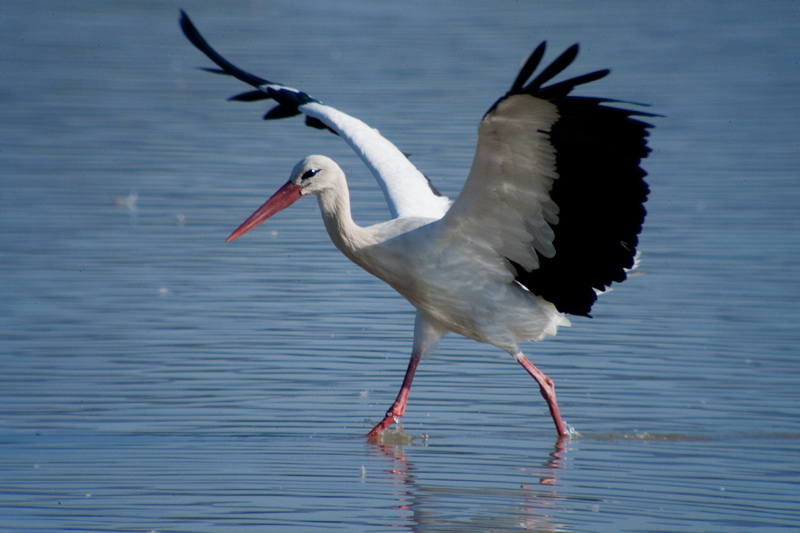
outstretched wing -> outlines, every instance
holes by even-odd
[[[446,212],[450,204],[449,199],[440,195],[425,176],[419,172],[403,153],[374,129],[357,119],[322,103],[302,91],[263,79],[239,68],[228,61],[209,45],[196,28],[185,12],[181,11],[180,26],[190,42],[217,65],[219,69],[205,69],[213,72],[233,76],[257,89],[233,97],[232,100],[247,101],[273,100],[278,104],[263,116],[269,120],[289,117],[301,114],[306,115],[306,124],[314,128],[328,129],[342,137],[368,166],[382,188],[393,217],[421,217],[438,219]]]
[[[649,125],[632,117],[654,115],[613,106],[614,100],[569,96],[575,86],[603,78],[609,71],[598,71],[543,87],[573,61],[579,49],[575,44],[530,81],[546,49],[543,42],[531,55],[508,92],[493,105],[480,124],[477,147],[470,173],[463,190],[439,224],[450,243],[457,236],[483,256],[475,260],[503,266],[517,282],[554,304],[560,312],[588,316],[598,291],[626,278],[626,269],[633,267],[638,237],[646,212],[643,206],[649,191],[639,162],[650,152],[645,143]]]

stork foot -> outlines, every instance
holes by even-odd
[[[366,436],[369,438],[374,437],[390,427],[393,423],[397,422],[400,416],[394,414],[394,405],[386,414],[383,420],[374,426],[369,432]]]

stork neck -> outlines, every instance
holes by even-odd
[[[352,254],[366,244],[366,230],[354,222],[351,212],[349,192],[346,181],[342,180],[341,186],[325,190],[318,197],[319,204],[324,224],[332,241],[339,250],[352,259]]]

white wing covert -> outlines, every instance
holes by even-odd
[[[552,257],[555,252],[553,245],[554,233],[551,226],[558,223],[558,207],[550,198],[549,193],[553,182],[557,177],[554,153],[546,132],[557,118],[557,109],[551,103],[525,95],[505,98],[486,116],[479,126],[478,141],[473,163],[464,188],[441,223],[451,231],[458,231],[473,241],[478,240],[488,243],[499,261],[513,261],[529,271],[539,267],[539,256]]]

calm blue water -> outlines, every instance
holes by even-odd
[[[800,166],[798,6],[796,2],[632,3],[447,2],[441,5],[362,2],[107,2],[81,0],[69,2],[5,2],[0,9],[0,370],[0,531],[312,532],[317,531],[521,531],[674,532],[788,531],[800,527]],[[177,31],[177,7],[186,8],[214,45],[246,69],[300,88],[367,121],[398,144],[446,195],[456,196],[471,160],[477,120],[513,79],[522,60],[541,39],[549,39],[551,55],[578,40],[583,48],[572,75],[611,66],[614,75],[585,89],[587,93],[652,104],[660,118],[651,137],[649,217],[642,237],[643,273],[602,298],[591,320],[578,318],[555,339],[526,346],[526,353],[557,383],[562,414],[581,435],[557,449],[551,420],[532,380],[502,351],[452,336],[420,367],[404,422],[412,444],[375,446],[360,437],[393,401],[407,362],[414,318],[410,304],[339,256],[324,233],[314,201],[302,202],[246,237],[226,246],[224,238],[286,178],[295,161],[310,153],[324,153],[339,160],[351,178],[355,218],[366,225],[388,216],[382,196],[367,172],[340,140],[292,121],[266,124],[258,119],[265,107],[225,102],[244,86],[194,69],[209,64]]]

